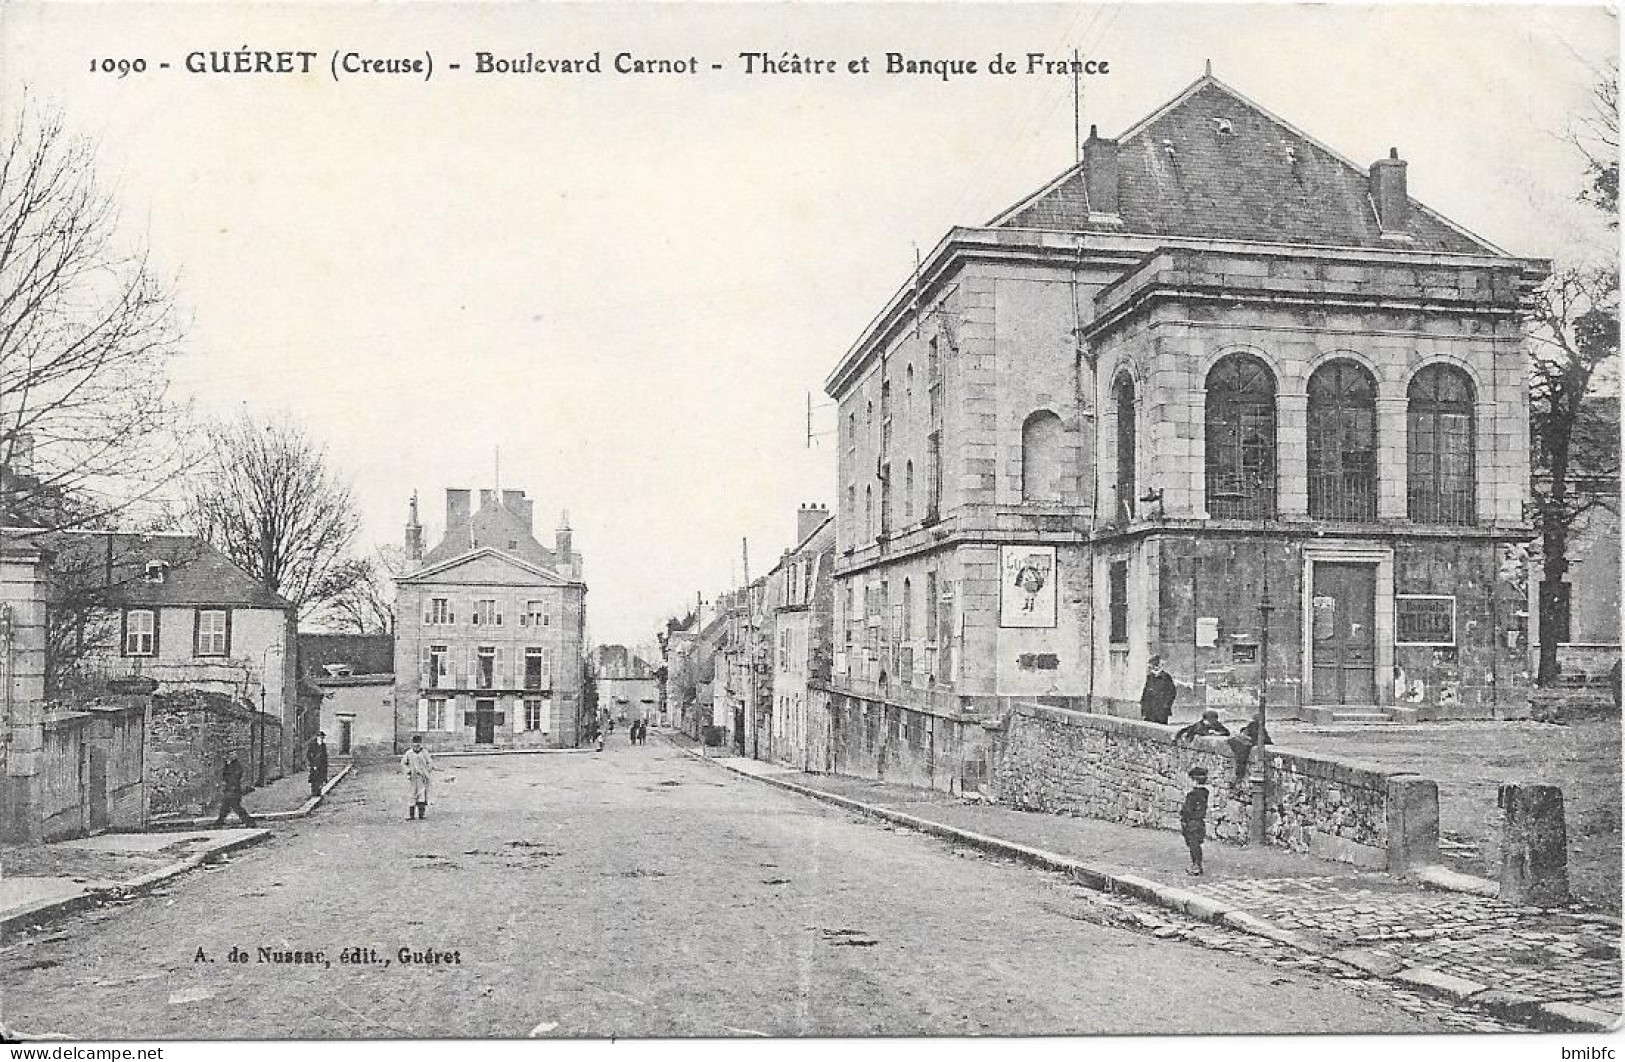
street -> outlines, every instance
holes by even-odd
[[[6,1023],[18,1029],[87,1038],[522,1037],[533,1031],[567,1037],[921,1035],[1287,1032],[1445,1032],[1451,1027],[1345,982],[1179,941],[1166,941],[1088,920],[1088,892],[1056,875],[959,851],[944,842],[882,826],[718,770],[659,740],[632,748],[617,731],[604,753],[440,759],[427,822],[407,821],[405,784],[390,763],[368,768],[334,792],[329,806],[220,868],[192,874],[150,896],[76,917],[0,954]]]

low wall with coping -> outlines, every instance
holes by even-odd
[[[1208,770],[1210,837],[1235,844],[1248,839],[1251,810],[1249,786],[1234,783],[1235,760],[1224,738],[1206,737],[1174,742],[1177,727],[1035,705],[1017,705],[995,747],[991,790],[998,803],[1026,810],[1075,815],[1177,832],[1183,795],[1191,785],[1186,772],[1197,765]],[[1268,843],[1359,866],[1396,871],[1437,862],[1438,814],[1437,784],[1431,780],[1352,761],[1332,759],[1270,744],[1268,753]]]

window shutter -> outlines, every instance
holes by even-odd
[[[233,647],[233,609],[225,609],[225,654],[228,658],[231,656]]]
[[[420,687],[427,687],[431,685],[431,677],[430,670],[432,666],[432,658],[429,645],[423,645],[420,650],[421,657],[420,662]],[[419,729],[423,729],[423,724],[420,724]]]
[[[152,648],[152,654],[155,658],[159,655],[160,639],[160,632],[162,609],[156,606],[151,611],[153,623]]]
[[[129,656],[129,638],[128,634],[129,624],[129,610],[125,609],[120,612],[120,655],[125,657]]]
[[[425,697],[419,697],[417,704],[417,724],[416,729],[420,732],[428,730],[428,699]]]
[[[493,663],[492,688],[507,688],[510,684],[505,666],[505,648],[499,645],[495,650],[495,655]]]
[[[192,654],[194,657],[200,655],[202,634],[201,629],[201,617],[203,614],[203,609],[194,609],[193,640]]]

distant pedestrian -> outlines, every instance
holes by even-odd
[[[1187,845],[1191,864],[1187,871],[1188,875],[1199,876],[1203,873],[1203,855],[1202,846],[1205,838],[1207,809],[1208,805],[1207,770],[1199,766],[1191,768],[1188,774],[1194,784],[1185,796],[1180,813],[1181,831]]]
[[[604,730],[599,729],[595,735],[596,743],[596,751],[600,752],[604,750],[605,736]]]
[[[1235,759],[1235,784],[1239,787],[1245,780],[1251,751],[1258,744],[1268,745],[1272,743],[1267,731],[1267,727],[1263,729],[1263,741],[1258,741],[1259,729],[1259,722],[1255,717],[1238,733],[1230,738],[1227,743]]]
[[[327,780],[329,763],[328,752],[325,742],[325,732],[319,731],[305,747],[309,781],[312,796],[320,796]]]
[[[409,819],[425,819],[433,766],[432,759],[424,746],[421,733],[413,736],[411,748],[404,754],[401,763],[411,786],[411,802],[409,806]]]
[[[1161,724],[1168,724],[1176,694],[1175,684],[1171,676],[1163,670],[1160,656],[1153,655],[1148,662],[1148,672],[1141,698],[1142,716],[1145,720]]]
[[[1213,709],[1208,709],[1203,712],[1201,719],[1180,729],[1175,735],[1175,741],[1202,736],[1230,736],[1230,730],[1220,722],[1219,713]]]
[[[635,728],[636,743],[640,745],[646,745],[648,724],[646,719],[640,719],[634,724]]]
[[[256,823],[252,816],[242,806],[243,788],[243,766],[235,753],[229,754],[222,771],[222,783],[223,791],[219,810],[215,825],[219,826],[224,825],[228,812],[234,811],[245,826],[254,827]]]

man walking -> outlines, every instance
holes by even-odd
[[[254,827],[257,823],[242,805],[243,787],[243,767],[235,753],[230,753],[222,770],[223,792],[215,827],[224,825],[228,811],[234,811],[244,826]]]
[[[325,732],[319,731],[307,745],[305,750],[308,770],[308,777],[312,797],[320,796],[327,780],[329,763],[327,749],[325,745]]]
[[[430,755],[423,746],[423,736],[417,733],[413,736],[411,748],[404,754],[401,762],[411,788],[411,802],[409,806],[409,820],[425,819],[433,764]]]
[[[1148,672],[1141,699],[1142,716],[1145,720],[1161,724],[1169,723],[1176,692],[1175,685],[1171,676],[1162,669],[1160,656],[1153,655],[1148,662]]]

